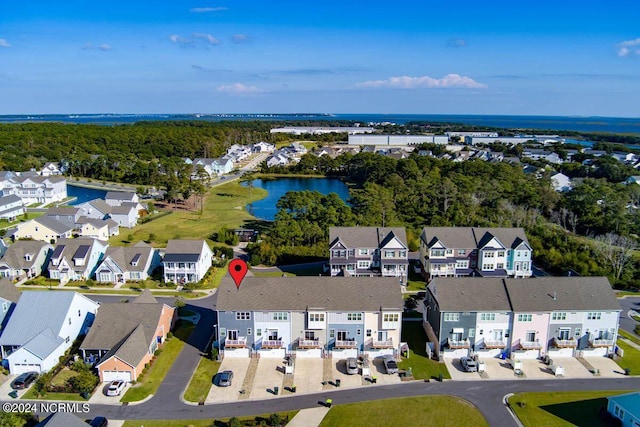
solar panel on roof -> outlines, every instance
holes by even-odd
[[[59,258],[62,254],[65,248],[65,245],[58,245],[55,249],[52,255],[52,258],[55,259]]]
[[[135,266],[137,264],[141,257],[141,254],[137,252],[131,261],[131,264]]]
[[[90,245],[81,245],[74,254],[73,259],[81,259],[85,258],[90,249]]]

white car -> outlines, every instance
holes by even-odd
[[[121,380],[115,380],[110,383],[106,393],[108,397],[109,396],[119,396],[124,389],[126,385],[126,382]]]

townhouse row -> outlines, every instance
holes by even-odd
[[[143,242],[139,242],[129,247],[109,247],[107,242],[97,239],[80,237],[73,239],[65,238],[59,239],[55,245],[39,241],[19,240],[10,245],[0,260],[0,277],[13,280],[25,278],[29,279],[40,275],[46,269],[49,278],[64,283],[95,278],[99,282],[105,283],[122,284],[131,281],[143,281],[150,277],[155,270],[162,265],[164,282],[180,284],[200,282],[212,265],[213,253],[204,240],[169,240],[162,256],[160,251]]]
[[[547,356],[553,358],[578,356],[583,357],[608,356],[614,353],[621,308],[606,277],[545,277],[526,280],[518,280],[510,278],[436,278],[428,285],[426,294],[423,321],[430,340],[435,343],[434,351],[445,358],[459,358],[473,353],[481,357],[507,357],[525,359]]]
[[[216,308],[218,316],[218,324],[215,332],[218,345],[225,357],[248,357],[252,355],[263,357],[284,357],[289,354],[298,357],[356,357],[360,355],[378,356],[397,353],[400,343],[403,307],[403,299],[397,282],[394,278],[374,277],[246,277],[240,286],[236,287],[230,278],[224,277],[217,294]]]

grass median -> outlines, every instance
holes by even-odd
[[[451,396],[423,396],[417,397],[379,400],[367,402],[340,405],[338,401],[334,400],[333,405],[321,423],[319,427],[348,426],[389,426],[418,427],[427,425],[431,427],[468,426],[480,427],[489,425],[476,407],[467,401]]]
[[[120,402],[136,402],[144,399],[151,395],[155,394],[158,388],[163,381],[169,371],[183,348],[187,339],[195,326],[188,322],[178,321],[173,337],[167,340],[161,348],[161,352],[154,360],[138,382],[128,390],[122,398]]]
[[[437,379],[441,374],[443,378],[447,379],[451,378],[445,364],[432,360],[428,358],[425,350],[426,346],[427,338],[421,322],[417,321],[407,321],[402,323],[402,341],[408,343],[409,349],[409,356],[398,363],[399,368],[405,370],[411,368],[414,379]]]
[[[213,377],[218,371],[220,363],[207,357],[202,357],[194,374],[184,394],[184,400],[191,402],[205,402],[211,387]]]

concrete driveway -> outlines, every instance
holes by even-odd
[[[323,380],[323,359],[319,358],[296,358],[294,370],[294,385],[296,386],[298,394],[303,393],[317,393],[323,390],[322,382]]]
[[[121,405],[120,400],[125,393],[130,388],[131,384],[127,383],[120,395],[116,396],[107,396],[106,393],[109,386],[110,382],[102,382],[96,389],[93,394],[90,398],[88,402],[98,404],[106,404]]]
[[[607,378],[614,378],[619,377],[624,374],[624,370],[613,360],[607,357],[590,357],[584,359],[594,368],[599,370],[599,376]]]
[[[392,384],[399,384],[402,382],[398,374],[387,374],[383,362],[383,358],[379,357],[371,360],[371,364],[372,376],[375,376],[377,380],[376,384],[381,384],[385,385]]]
[[[277,358],[261,357],[258,362],[258,365],[250,395],[250,399],[262,399],[278,397],[282,397],[284,389],[283,381],[285,376],[282,370],[284,367],[283,359]],[[279,387],[279,395],[274,395],[274,387]]]
[[[479,373],[475,372],[466,372],[462,367],[458,358],[445,358],[444,361],[448,371],[449,371],[452,380],[459,380],[463,381],[467,380],[478,380],[481,378]],[[513,372],[510,373],[513,375]]]
[[[209,404],[210,403],[233,402],[239,400],[240,392],[243,388],[243,383],[248,370],[249,364],[251,360],[250,358],[235,358],[229,357],[223,359],[218,372],[221,372],[227,370],[231,370],[234,374],[231,386],[225,387],[220,387],[212,383],[212,385],[206,400],[205,403]]]
[[[334,383],[336,379],[340,379],[341,383],[341,387],[358,387],[364,384],[361,373],[361,364],[359,364],[359,373],[353,375],[347,374],[346,365],[346,359],[332,359],[332,375]]]
[[[7,395],[14,390],[10,387],[11,382],[19,375],[9,375],[4,382],[0,387],[0,397],[4,400],[13,400]],[[29,388],[20,390],[17,390],[18,394],[18,398],[21,398],[33,384]]]

